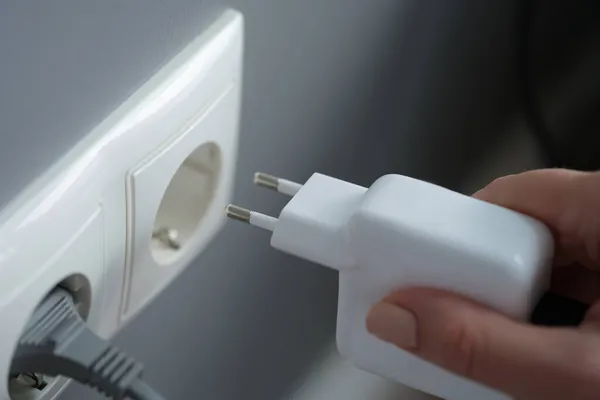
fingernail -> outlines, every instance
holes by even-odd
[[[411,312],[398,306],[385,302],[381,302],[372,308],[367,318],[366,325],[369,332],[380,339],[387,342],[392,343],[404,349],[413,349],[417,347],[417,325],[415,315]]]

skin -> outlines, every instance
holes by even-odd
[[[584,321],[578,328],[546,328],[513,321],[479,304],[455,294],[426,288],[411,288],[394,292],[373,307],[366,321],[367,329],[376,336],[446,369],[504,392],[518,400],[585,400],[600,399],[600,267],[600,173],[591,173],[560,169],[547,169],[526,172],[497,179],[474,195],[480,199],[522,212],[543,221],[552,231],[556,241],[555,267],[552,279],[552,291],[592,304]]]

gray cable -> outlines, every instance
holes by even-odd
[[[55,376],[65,376],[95,388],[109,397],[120,400],[128,397],[134,400],[165,400],[142,381],[143,365],[92,332],[76,310],[72,296],[64,289],[57,289],[49,295],[36,311],[22,334],[11,365],[11,373],[35,372]]]
[[[154,391],[145,381],[138,379],[130,386],[128,394],[131,399],[134,400],[163,399],[158,395]]]

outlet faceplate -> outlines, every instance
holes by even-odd
[[[59,161],[0,213],[0,322],[3,326],[0,343],[0,400],[10,400],[7,379],[13,351],[23,328],[36,306],[51,289],[70,275],[83,275],[89,282],[91,301],[88,322],[103,337],[111,337],[142,309],[198,255],[224,223],[222,211],[231,198],[236,158],[243,55],[243,18],[238,12],[228,10],[209,28],[171,61]],[[153,236],[159,224],[173,224],[169,228],[181,231],[182,246],[165,250],[158,249]],[[49,400],[60,389],[53,385],[53,390],[26,398]],[[190,209],[196,202],[201,209]]]

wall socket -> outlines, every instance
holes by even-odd
[[[65,380],[50,380],[43,390],[23,390],[8,378],[12,355],[23,328],[40,301],[61,281],[88,301],[81,304],[90,327],[102,337],[113,336],[194,260],[224,224],[223,209],[231,198],[237,153],[243,60],[243,18],[237,11],[227,10],[200,36],[172,60],[42,176],[29,187],[0,213],[0,323],[3,327],[0,344],[0,379],[0,400],[47,400],[55,397],[65,385]]]

